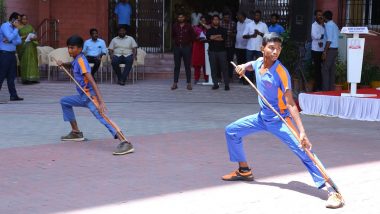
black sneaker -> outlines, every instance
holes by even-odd
[[[212,88],[212,90],[215,90],[219,88],[219,85],[214,85]]]
[[[123,155],[134,152],[134,150],[133,145],[129,142],[125,141],[123,142],[122,142],[118,145],[116,149],[113,153],[113,155]]]
[[[14,96],[16,97],[10,97],[10,101],[20,101],[24,100],[24,99],[18,96]]]
[[[225,91],[229,91],[230,89],[230,87],[229,86],[225,86]]]
[[[85,140],[83,136],[83,133],[81,132],[75,132],[71,131],[68,135],[64,136],[61,137],[61,140],[64,141],[83,141]]]

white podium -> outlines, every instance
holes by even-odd
[[[208,50],[209,45],[208,43],[204,43],[205,49],[205,67],[206,71],[205,69],[207,76],[208,74],[208,82],[205,82],[201,84],[203,85],[213,85],[213,81],[212,79],[210,63],[209,59]]]
[[[342,93],[341,96],[360,97],[376,97],[376,94],[357,94],[357,84],[361,82],[361,78],[363,59],[365,42],[365,38],[359,38],[359,34],[369,34],[367,27],[343,27],[341,31],[342,34],[353,34],[353,38],[348,38],[347,41],[347,80],[351,85],[350,89],[350,93]]]

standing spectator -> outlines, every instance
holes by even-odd
[[[333,15],[332,11],[326,11],[322,14],[325,20],[325,27],[326,43],[322,57],[324,61],[322,69],[322,90],[324,91],[335,90],[335,77],[336,67],[335,63],[338,52],[338,47],[339,29],[332,19]]]
[[[173,25],[172,32],[172,37],[174,41],[174,60],[175,64],[174,73],[174,82],[171,88],[173,90],[178,88],[177,84],[178,82],[181,64],[181,59],[183,58],[186,73],[187,87],[188,90],[192,90],[191,79],[191,57],[192,43],[196,36],[194,30],[190,24],[185,22],[185,16],[183,13],[179,13],[177,17],[177,22]]]
[[[236,36],[235,49],[237,61],[237,64],[242,64],[246,62],[247,56],[246,58],[247,48],[247,44],[248,40],[243,38],[243,35],[246,25],[252,21],[253,20],[248,19],[246,16],[245,12],[242,11],[237,13],[237,21],[238,19],[237,26],[237,32]]]
[[[126,29],[123,27],[121,27],[118,32],[118,37],[113,38],[109,46],[109,50],[112,62],[112,66],[117,76],[119,85],[125,85],[128,76],[133,64],[133,60],[137,60],[137,48],[138,46],[135,40],[131,37],[126,35]],[[121,71],[120,64],[125,64],[124,69],[122,74]]]
[[[210,61],[211,72],[213,81],[213,85],[212,89],[215,90],[219,88],[217,76],[218,69],[223,75],[225,86],[226,91],[230,90],[229,83],[229,79],[227,71],[228,67],[227,63],[227,55],[226,51],[225,42],[227,38],[227,34],[226,29],[220,27],[220,19],[218,15],[214,15],[212,18],[212,26],[207,32],[207,38],[209,42],[209,48],[208,52]]]
[[[223,16],[223,20],[221,23],[221,27],[225,28],[227,31],[227,38],[225,43],[227,52],[228,70],[228,76],[232,81],[234,68],[233,65],[229,62],[233,61],[234,57],[235,49],[235,39],[237,30],[236,28],[236,24],[231,18],[231,14],[229,13],[224,13]]]
[[[193,43],[192,60],[192,64],[194,68],[194,85],[195,83],[196,85],[200,78],[201,73],[201,69],[203,70],[205,83],[206,82],[208,82],[208,75],[206,74],[205,67],[205,48],[204,43],[206,39],[206,33],[208,28],[206,18],[202,16],[198,25],[194,26],[193,27],[196,35],[196,39]]]
[[[30,84],[39,82],[40,76],[38,65],[37,47],[38,43],[34,28],[29,24],[28,25],[28,20],[26,15],[21,15],[21,22],[19,28],[19,35],[21,36],[22,42],[20,50],[18,53],[20,60],[21,75],[21,79],[23,84]]]
[[[324,26],[324,21],[323,17],[322,12],[321,10],[316,10],[314,13],[315,17],[315,21],[312,25],[311,33],[312,43],[311,53],[312,55],[314,66],[315,78],[316,82],[314,91],[320,91],[322,88],[322,75],[321,71],[322,63],[322,56],[324,49],[324,35],[325,31]]]
[[[202,13],[200,11],[199,13],[198,7],[191,15],[191,22],[192,26],[197,26],[199,23],[202,17]]]
[[[273,13],[272,15],[271,13],[271,21],[269,26],[268,29],[269,32],[274,32],[278,34],[278,35],[282,35],[285,31],[285,29],[278,23],[280,18],[280,17],[277,13]]]
[[[262,43],[264,34],[268,33],[268,29],[266,24],[260,21],[261,19],[261,11],[257,9],[254,13],[254,17],[253,22],[248,23],[243,33],[243,38],[248,39],[247,48],[246,61],[253,61],[257,59],[258,58],[263,56],[261,50]],[[248,76],[252,81],[254,77],[251,72]],[[244,84],[247,84],[244,80]]]
[[[116,17],[118,28],[123,27],[126,29],[128,35],[130,32],[131,20],[132,12],[132,8],[129,2],[129,0],[120,0],[117,4],[114,12],[116,15]]]
[[[90,34],[91,38],[85,41],[83,49],[83,53],[86,55],[86,59],[87,59],[89,63],[94,63],[94,66],[92,67],[91,74],[96,81],[95,74],[98,70],[101,63],[101,60],[102,56],[107,54],[107,49],[104,40],[98,38],[98,30],[94,28],[93,28],[91,29],[90,30]]]
[[[9,18],[9,22],[6,22],[1,25],[0,36],[0,91],[2,86],[4,79],[7,79],[7,83],[11,101],[20,101],[24,98],[19,97],[17,93],[15,85],[15,81],[17,70],[16,46],[22,43],[21,37],[19,36],[19,32],[18,28],[20,25],[18,18],[20,14],[13,12]]]
[[[212,17],[216,15],[220,18],[222,18],[222,14],[216,10],[215,6],[213,5],[212,4],[210,11],[208,13],[209,16]]]

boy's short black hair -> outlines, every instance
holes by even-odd
[[[79,48],[83,48],[84,41],[83,38],[77,35],[75,35],[71,36],[71,37],[67,39],[67,46],[77,46]]]
[[[277,13],[273,13],[272,15],[271,13],[271,17],[275,17],[278,21],[280,18],[280,17]]]
[[[254,14],[258,14],[262,15],[262,14],[261,10],[258,9],[254,11]]]
[[[14,12],[10,15],[9,20],[10,21],[11,21],[15,20],[19,18],[20,14],[16,12]]]
[[[321,12],[322,14],[322,10],[318,9],[314,11],[314,16],[316,16],[318,12]]]
[[[220,21],[220,19],[219,15],[213,15],[211,19],[212,21],[214,18],[218,18]]]
[[[98,34],[98,30],[95,28],[91,28],[89,32],[90,32],[90,34],[91,36],[93,32],[97,32]]]
[[[328,10],[323,13],[323,17],[329,20],[332,20],[333,14],[330,10]]]
[[[273,42],[278,42],[282,44],[282,39],[277,33],[271,32],[272,33],[268,33],[263,36],[263,39],[262,46],[266,47],[265,46],[268,44],[266,43]]]
[[[246,13],[243,11],[238,11],[236,15],[239,16],[240,15],[244,17],[245,19],[247,17]]]
[[[127,31],[127,28],[124,26],[120,26],[118,29],[118,33],[121,29],[125,29],[123,30]]]

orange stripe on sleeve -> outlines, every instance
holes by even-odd
[[[285,92],[286,90],[290,88],[289,87],[288,83],[289,83],[288,75],[287,75],[285,70],[281,64],[279,64],[276,69],[276,73],[277,72],[284,87]]]
[[[88,73],[87,68],[85,65],[83,58],[80,57],[78,60],[78,63],[82,72],[82,74]]]
[[[279,87],[278,89],[278,106],[280,110],[280,111],[281,114],[285,113],[286,108],[287,108],[283,100],[283,93],[281,89]]]

